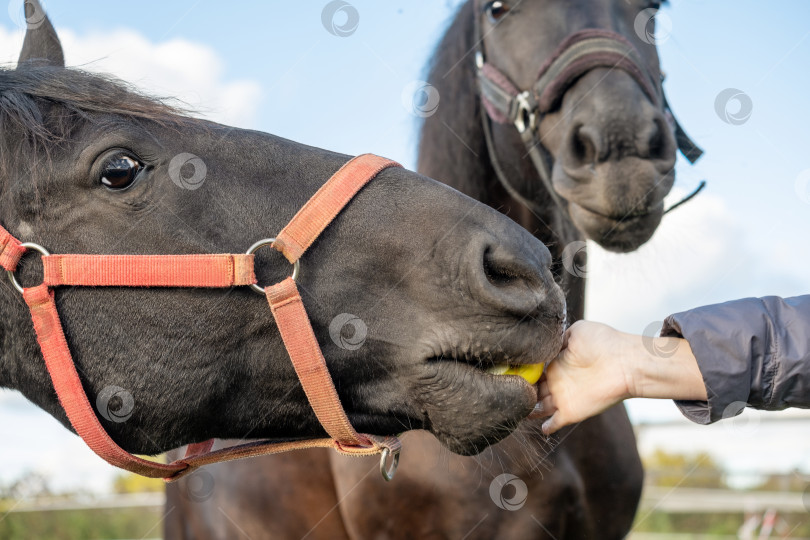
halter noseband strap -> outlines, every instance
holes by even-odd
[[[543,185],[557,206],[567,215],[567,204],[557,193],[553,186],[550,169],[551,160],[536,134],[541,117],[559,106],[566,91],[584,74],[598,67],[623,70],[635,80],[653,104],[664,111],[675,132],[676,143],[683,154],[692,164],[704,153],[687,135],[672,113],[660,84],[653,79],[634,46],[620,34],[600,29],[585,29],[569,35],[555,50],[542,67],[535,83],[529,90],[522,91],[502,72],[485,60],[479,14],[475,12],[476,69],[482,104],[487,114],[481,114],[485,139],[492,164],[500,183],[511,196],[536,213],[544,211],[532,198],[525,196],[512,185],[499,162],[492,137],[490,120],[500,124],[513,124],[518,131]]]
[[[41,245],[21,243],[0,225],[0,264],[8,273],[29,307],[40,348],[59,400],[76,432],[94,452],[113,465],[144,476],[176,480],[202,465],[305,448],[330,448],[347,455],[370,455],[382,453],[380,468],[385,479],[390,481],[396,469],[401,445],[397,438],[359,434],[352,427],[341,404],[293,277],[288,278],[263,290],[287,350],[306,395],[319,421],[331,438],[288,442],[257,441],[211,452],[213,440],[188,445],[185,458],[168,464],[157,463],[134,456],[118,446],[102,426],[86,395],[67,344],[56,307],[53,288],[60,286],[210,287],[256,286],[253,248],[246,254],[184,255],[50,255]],[[270,244],[294,264],[361,188],[385,168],[398,167],[397,163],[367,153],[352,159],[330,178],[293,218],[277,237],[254,245]],[[19,260],[28,249],[40,251],[44,267],[44,283],[22,290],[14,276]]]

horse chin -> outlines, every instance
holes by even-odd
[[[506,363],[513,365],[521,364],[548,363],[557,355],[562,345],[563,328],[561,320],[558,328],[548,331],[539,342],[535,341],[531,356],[524,354],[489,356],[485,359],[472,357],[462,354],[455,359],[430,358],[426,360],[422,380],[428,382],[423,387],[423,398],[426,405],[426,426],[444,446],[454,453],[462,455],[474,455],[511,434],[522,420],[533,410],[538,398],[537,386],[516,375],[493,375],[486,370],[494,365]]]
[[[474,455],[511,434],[521,420],[528,416],[537,402],[537,389],[517,376],[492,375],[475,366],[459,362],[440,362],[441,379],[451,384],[456,381],[461,381],[463,386],[442,391],[441,406],[428,408],[430,430],[444,446],[454,453],[465,455]]]
[[[660,223],[663,216],[663,205],[648,209],[638,215],[616,218],[607,216],[585,208],[575,203],[569,202],[569,211],[572,221],[577,228],[584,232],[588,239],[593,240],[608,251],[623,253],[631,252],[637,249],[651,238]]]

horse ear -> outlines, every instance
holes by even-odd
[[[18,62],[18,67],[24,63],[64,67],[65,65],[62,47],[59,39],[39,0],[24,0],[25,20],[27,28],[21,53]]]

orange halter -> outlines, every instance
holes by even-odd
[[[295,282],[300,257],[362,187],[385,168],[399,167],[398,163],[366,153],[350,160],[317,191],[275,238],[259,241],[244,254],[178,255],[104,255],[50,254],[38,244],[22,243],[0,225],[0,262],[30,309],[37,340],[59,400],[76,432],[95,453],[112,465],[145,476],[174,481],[201,466],[224,461],[314,447],[332,448],[343,454],[364,456],[382,453],[380,468],[385,479],[390,480],[396,471],[401,445],[397,438],[359,434],[352,427],[341,404]],[[84,391],[65,338],[56,306],[53,287],[68,286],[178,287],[216,287],[251,286],[266,295],[272,313],[301,384],[318,419],[330,438],[278,443],[263,441],[247,443],[211,452],[213,440],[188,445],[185,458],[167,464],[155,463],[126,452],[111,439],[99,421]],[[254,274],[254,252],[263,245],[271,245],[295,265],[293,275],[274,285],[261,290]],[[14,276],[20,258],[30,249],[41,252],[45,278],[40,286],[23,289]]]

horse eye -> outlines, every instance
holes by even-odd
[[[108,160],[105,164],[100,177],[100,182],[104,185],[111,189],[120,190],[127,188],[133,184],[143,166],[138,160],[126,155],[118,155]]]
[[[490,22],[493,24],[497,23],[500,19],[508,13],[509,8],[504,2],[499,0],[494,0],[496,1],[491,1],[486,4],[484,10]]]

